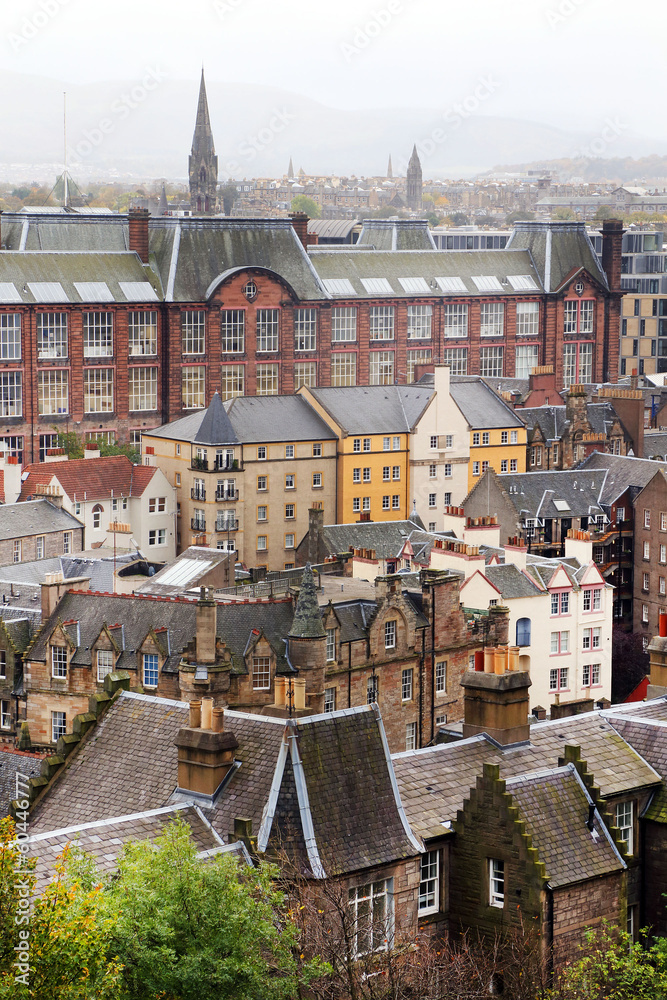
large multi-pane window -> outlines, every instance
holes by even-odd
[[[294,324],[295,346],[295,351],[310,351],[316,349],[317,317],[317,310],[313,309],[297,309],[294,313]]]
[[[131,357],[153,355],[157,354],[157,311],[130,311],[128,321],[129,354]]]
[[[97,666],[97,678],[98,682],[103,682],[105,677],[113,671],[114,667],[114,658],[112,650],[108,650],[98,649],[96,654]]]
[[[372,306],[369,310],[369,331],[371,340],[392,340],[394,337],[394,315],[395,311],[393,306]]]
[[[393,879],[386,879],[363,885],[349,890],[349,903],[351,914],[351,940],[354,957],[358,957],[376,952],[388,950],[393,945]]]
[[[2,314],[0,317],[0,360],[21,360],[21,314]]]
[[[634,834],[633,801],[625,802],[617,803],[615,809],[615,824],[619,831],[621,838],[626,844],[626,853],[631,856],[634,852]]]
[[[269,690],[271,677],[270,674],[270,657],[266,656],[255,656],[253,659],[253,670],[252,674],[253,682],[253,690]]]
[[[539,302],[519,302],[516,306],[516,332],[518,336],[537,336],[539,332]]]
[[[39,415],[50,415],[68,413],[68,372],[63,370],[38,371],[38,409]]]
[[[334,662],[336,659],[336,628],[331,628],[326,630],[326,662]]]
[[[484,377],[502,377],[503,373],[503,346],[495,347],[480,347],[480,375]]]
[[[83,331],[84,357],[109,357],[113,355],[113,312],[84,312],[83,317]]]
[[[446,304],[444,307],[444,336],[447,338],[464,338],[468,336],[468,308],[467,304]]]
[[[157,393],[158,371],[157,367],[128,367],[128,387],[129,407],[130,411],[157,410]]]
[[[439,911],[439,850],[428,851],[421,855],[419,894],[419,902],[418,907],[420,916]]]
[[[565,343],[563,350],[563,379],[565,387],[575,384],[591,382],[592,375],[593,343]]]
[[[331,358],[331,386],[356,386],[357,356],[355,352],[342,352],[340,353],[332,353]]]
[[[205,404],[205,367],[203,366],[193,366],[183,367],[182,372],[182,404],[185,409],[203,408]]]
[[[432,335],[432,305],[409,305],[407,308],[407,334],[409,339],[430,339]]]
[[[204,310],[184,310],[181,315],[182,343],[182,354],[205,354],[205,326],[206,314]]]
[[[570,334],[589,335],[594,333],[594,312],[595,300],[584,299],[582,300],[568,300],[564,302],[564,334]]]
[[[450,366],[450,375],[467,375],[467,368],[468,348],[456,348],[445,348],[443,352],[443,362]]]
[[[357,336],[357,311],[356,307],[333,307],[331,318],[331,338],[332,342],[342,342],[355,341]]]
[[[221,312],[221,347],[222,353],[243,353],[245,341],[245,314],[244,310],[231,310],[223,309]]]
[[[538,365],[539,350],[538,345],[529,344],[531,345],[521,345],[516,347],[515,366],[515,377],[525,379],[529,377],[534,367]]]
[[[491,303],[482,303],[480,307],[480,336],[484,337],[493,336],[502,336],[504,328],[504,303],[493,302]]]
[[[38,359],[42,360],[46,359],[65,358],[68,354],[68,322],[67,314],[63,312],[49,313],[37,313],[37,341]]]
[[[372,351],[369,355],[369,383],[372,385],[390,385],[394,383],[394,351]]]
[[[84,369],[84,413],[105,413],[112,412],[114,404],[113,397],[113,368],[96,368],[92,369]]]
[[[267,395],[277,395],[279,391],[279,366],[276,364],[258,364],[256,367],[256,393],[258,396]]]
[[[143,654],[143,686],[153,688],[158,686],[158,673],[159,667],[157,654]]]
[[[223,400],[239,397],[244,395],[245,378],[245,366],[240,364],[232,364],[221,366],[221,396]]]
[[[277,352],[279,348],[279,310],[275,309],[258,309],[256,316],[256,350],[259,352]]]
[[[294,388],[295,390],[302,386],[316,387],[317,383],[317,366],[315,362],[297,362],[294,366]]]
[[[66,712],[55,711],[51,712],[52,732],[52,742],[57,743],[60,737],[66,735]]]
[[[0,373],[0,416],[9,417],[22,416],[22,372],[10,371]]]
[[[408,350],[407,355],[407,382],[412,383],[415,379],[415,365],[420,364],[427,364],[431,362],[432,358],[432,353],[431,349],[423,349],[421,350]]]
[[[67,675],[67,651],[65,647],[53,646],[51,649],[51,674],[53,678],[65,678]]]

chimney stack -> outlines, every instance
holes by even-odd
[[[210,588],[200,587],[200,596],[196,609],[196,635],[195,639],[196,649],[195,655],[197,663],[204,665],[214,664],[216,660],[216,641],[217,607],[215,600],[211,596]]]
[[[621,269],[623,226],[622,220],[609,219],[603,222],[602,233],[602,267],[606,275],[611,291],[621,291]]]
[[[305,250],[309,244],[308,237],[308,226],[309,216],[304,212],[295,212],[290,214],[291,223],[300,241]]]
[[[515,649],[505,651],[496,649],[494,659],[494,672],[466,669],[461,682],[464,689],[464,713],[463,738],[485,733],[503,747],[528,741],[530,730],[528,721],[530,676],[527,671],[517,670],[518,656]],[[501,657],[504,661],[502,672],[498,673]],[[508,662],[510,669],[505,668]]]
[[[129,246],[130,250],[136,252],[143,264],[149,264],[149,240],[148,221],[151,213],[146,209],[138,208],[130,208],[128,213],[129,227]]]
[[[234,764],[234,752],[239,745],[232,732],[224,732],[224,708],[213,708],[213,699],[205,698],[200,702],[190,702],[189,726],[180,729],[175,742],[178,749],[178,790],[184,792],[212,799]]]
[[[88,590],[90,582],[90,577],[78,577],[65,579],[62,571],[47,573],[44,581],[41,585],[41,601],[42,621],[46,622],[55,609],[61,599],[70,589],[83,590]]]

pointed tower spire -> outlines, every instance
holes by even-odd
[[[389,154],[388,164],[387,169],[387,173],[386,175],[388,179],[393,179],[393,172],[391,154]]]
[[[289,180],[294,179],[294,171],[292,158],[290,157],[287,176]]]
[[[216,211],[217,195],[218,164],[210,121],[203,66],[202,71],[195,127],[193,137],[191,153],[189,160],[189,174],[191,209],[197,213],[212,213]]]
[[[407,206],[414,211],[420,211],[422,208],[422,170],[421,165],[415,144],[408,164],[406,182],[406,198]]]

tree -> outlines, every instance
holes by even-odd
[[[552,214],[552,219],[555,221],[569,221],[577,219],[574,211],[566,207],[557,207]]]
[[[462,212],[455,212],[446,217],[446,221],[449,225],[454,226],[460,226],[468,224],[469,220],[468,215]]]
[[[0,822],[0,1000],[24,1000],[47,997],[52,1000],[121,1000],[122,981],[118,963],[107,955],[106,943],[111,923],[105,912],[99,877],[93,863],[67,848],[56,862],[55,877],[41,896],[37,896],[30,912],[28,903],[35,890],[34,861],[27,859],[16,840],[16,829],[12,820],[5,819]],[[22,813],[18,812],[19,828],[23,825]]]
[[[609,219],[615,218],[617,214],[609,205],[600,205],[596,211],[594,217],[595,220],[602,221]]]
[[[238,192],[234,184],[228,183],[219,191],[223,206],[223,211],[226,216],[230,215],[235,201],[238,199]]]
[[[321,208],[313,199],[303,195],[296,195],[291,202],[291,212],[305,212],[311,218],[321,218]]]
[[[511,225],[515,222],[520,221],[529,221],[535,219],[535,213],[525,210],[516,210],[511,212],[505,217],[504,224],[507,226]]]
[[[323,967],[319,962],[304,962],[298,969],[295,955],[299,953],[297,928],[285,912],[284,897],[275,882],[276,868],[263,864],[251,869],[241,865],[236,857],[225,853],[201,862],[186,822],[179,820],[168,825],[154,843],[127,844],[119,860],[118,871],[107,890],[107,905],[112,921],[107,947],[123,966],[124,998],[136,1000],[165,996],[173,1000],[199,1000],[205,996],[222,1000],[284,1000],[298,995],[299,981],[305,983]]]
[[[662,1000],[667,996],[667,940],[661,938],[649,944],[644,933],[642,942],[633,942],[628,934],[604,923],[600,928],[587,931],[580,959],[564,969],[559,978],[554,996],[562,1000]]]
[[[649,672],[649,654],[644,650],[642,636],[638,634],[625,632],[622,628],[614,625],[612,633],[612,701],[616,703],[623,702]]]

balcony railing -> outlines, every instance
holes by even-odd
[[[218,472],[227,471],[236,471],[239,467],[238,459],[216,459],[214,463],[214,471]]]
[[[201,458],[194,455],[191,460],[191,469],[198,471],[209,471],[209,467],[207,459]]]
[[[217,490],[215,496],[215,500],[218,502],[233,501],[237,501],[239,497],[239,491],[230,489],[229,490],[225,489],[226,490]]]
[[[205,520],[195,518],[191,518],[191,526],[192,530],[203,532],[206,530],[206,524]]]
[[[225,532],[238,530],[239,521],[235,519],[222,519],[217,521],[216,522],[216,532]]]
[[[201,488],[191,488],[191,498],[196,500],[206,501],[206,490]]]

